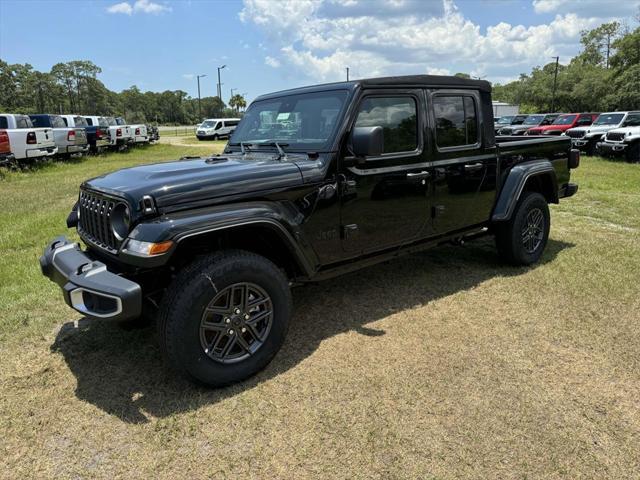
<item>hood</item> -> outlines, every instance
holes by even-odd
[[[277,160],[273,154],[264,154],[252,153],[244,157],[231,155],[223,157],[199,158],[140,166],[124,169],[89,180],[83,184],[83,187],[126,198],[130,204],[138,206],[144,195],[151,195],[159,208],[197,202],[202,203],[218,197],[244,194],[302,185],[303,179],[299,168],[289,155],[287,160]]]
[[[535,130],[542,132],[546,132],[553,131],[563,132],[570,129],[573,126],[569,125],[547,125],[543,126],[535,127]]]

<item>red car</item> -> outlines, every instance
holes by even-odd
[[[13,154],[11,153],[9,137],[5,130],[0,130],[0,165],[7,164],[11,163],[14,158]]]
[[[560,135],[567,130],[575,127],[588,126],[592,124],[600,114],[598,113],[571,113],[569,114],[563,114],[557,117],[550,125],[535,127],[532,128],[527,131],[527,135]]]

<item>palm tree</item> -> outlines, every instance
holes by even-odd
[[[236,109],[236,111],[246,108],[246,101],[243,96],[239,94],[235,94],[230,98],[229,103],[231,107]]]

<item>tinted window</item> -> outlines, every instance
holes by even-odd
[[[370,97],[364,99],[360,106],[355,127],[363,127],[382,126],[384,136],[384,153],[405,152],[416,150],[418,144],[417,139],[417,109],[415,99],[408,97]]]
[[[65,117],[61,117],[64,123],[64,125],[68,127],[69,126],[68,119]]]
[[[2,116],[0,116],[0,128],[5,129],[9,128],[8,127],[8,122],[6,117]]]
[[[225,121],[225,126],[229,127],[233,127],[238,125],[239,121]]]
[[[222,128],[223,124],[223,122],[218,122],[215,127],[214,130],[218,130],[218,129]]]
[[[627,127],[631,127],[631,126],[635,127],[640,126],[640,114],[629,114],[625,120],[622,126]]]
[[[475,144],[478,140],[477,115],[476,107],[473,98],[465,96],[436,96],[433,100],[433,104],[436,122],[436,138],[438,147],[449,147]]]
[[[85,119],[88,124],[88,125],[93,126],[93,120],[91,118],[87,118]]]

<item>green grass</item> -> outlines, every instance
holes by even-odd
[[[83,179],[117,168],[211,150],[205,149],[160,145],[128,153],[44,166],[36,171],[7,173],[0,181],[0,360],[0,478],[142,477],[247,478],[632,478],[640,477],[640,335],[640,166],[585,157],[571,178],[581,186],[576,196],[552,207],[551,239],[541,263],[533,268],[511,268],[500,264],[490,239],[438,248],[294,291],[294,316],[285,346],[265,371],[240,385],[218,390],[204,390],[178,379],[164,368],[152,328],[125,332],[108,322],[85,321],[64,305],[58,288],[40,275],[36,259],[52,236],[68,232],[63,224]]]

